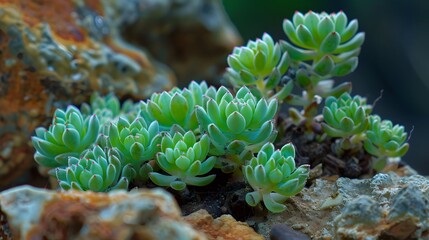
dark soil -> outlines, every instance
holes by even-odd
[[[244,221],[254,214],[253,208],[248,205],[245,200],[245,196],[247,192],[251,191],[250,187],[246,185],[243,181],[237,181],[231,180],[232,176],[231,174],[226,174],[217,169],[215,170],[216,178],[212,183],[203,187],[196,187],[188,186],[188,190],[183,192],[170,191],[175,197],[181,207],[183,215],[187,215],[199,210],[204,209],[208,211],[214,218],[219,217],[223,214],[230,214],[237,220]]]
[[[281,148],[284,144],[292,142],[294,144],[296,151],[296,157],[295,159],[297,166],[304,164],[310,164],[311,168],[313,168],[322,163],[323,176],[330,176],[337,175],[341,177],[356,178],[375,175],[371,165],[371,156],[365,152],[363,148],[356,152],[345,152],[339,157],[332,149],[336,139],[322,136],[322,131],[318,132],[317,129],[321,129],[319,124],[315,123],[315,134],[314,138],[309,138],[305,131],[305,127],[303,125],[297,126],[291,123],[289,119],[285,118],[279,117],[279,125],[283,125],[279,129],[284,129],[281,135],[281,139],[277,141],[276,146],[277,148]],[[314,140],[316,139],[323,139],[322,141]]]

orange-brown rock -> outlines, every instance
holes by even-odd
[[[264,238],[245,223],[237,221],[230,215],[223,215],[215,219],[205,210],[200,210],[189,215],[183,218],[196,229],[199,231],[204,233],[208,239],[213,240],[263,240]]]
[[[129,192],[123,191],[115,191],[107,193],[79,192],[81,191],[58,192],[26,186],[21,186],[0,193],[0,204],[7,221],[13,239],[45,239],[49,240],[86,239],[91,240],[95,239],[112,240],[120,239],[124,240],[131,239],[159,240],[172,239],[206,240],[205,236],[197,231],[189,224],[182,219],[179,207],[172,196],[163,189],[137,190]]]

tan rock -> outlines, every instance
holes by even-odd
[[[182,220],[180,210],[173,197],[163,189],[142,189],[129,192],[123,191],[115,191],[108,193],[100,193],[73,191],[59,192],[25,186],[21,186],[0,193],[0,203],[11,231],[13,239],[51,239],[55,240],[72,239],[115,239],[157,239],[161,240],[172,239],[202,240],[206,239],[202,234],[193,229],[191,225]]]
[[[230,215],[223,215],[220,217],[215,219],[205,210],[200,210],[189,215],[184,217],[185,221],[189,223],[196,229],[202,232],[206,235],[208,239],[213,240],[258,240],[265,239],[257,233],[250,227],[245,223],[237,221]]]

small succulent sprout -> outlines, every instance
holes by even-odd
[[[87,150],[81,158],[71,157],[68,159],[68,168],[56,168],[56,175],[59,182],[59,186],[64,190],[69,190],[71,189],[84,191],[105,192],[116,189],[128,189],[129,182],[134,178],[136,174],[134,169],[129,165],[123,166],[119,152],[115,149],[104,149],[97,145],[92,148]]]
[[[231,55],[229,55],[227,60],[229,67],[226,76],[234,87],[249,86],[256,86],[262,96],[267,97],[272,91],[270,90],[276,89],[276,97],[282,99],[288,95],[292,90],[292,82],[289,82],[280,87],[282,77],[288,69],[289,65],[289,59],[287,51],[283,54],[278,43],[275,43],[269,34],[264,33],[262,39],[258,39],[255,41],[249,41],[246,46],[236,47]]]
[[[110,112],[113,117],[118,116],[120,113],[121,109],[119,99],[112,93],[109,94],[105,96],[100,96],[99,92],[95,92],[91,95],[90,100],[90,104],[84,103],[82,104],[81,109],[82,113],[85,115],[90,115],[95,113],[98,111],[102,111],[106,110]]]
[[[138,117],[131,123],[124,118],[119,118],[118,123],[111,123],[109,134],[110,143],[112,147],[117,148],[122,157],[124,163],[131,164],[135,169],[139,169],[142,163],[155,158],[155,154],[159,151],[159,144],[162,138],[159,132],[159,127],[157,121],[152,122],[148,125],[142,117]]]
[[[380,116],[374,115],[369,116],[369,126],[366,132],[366,139],[364,142],[364,147],[367,152],[379,158],[394,158],[401,157],[405,155],[409,148],[409,144],[406,142],[407,138],[407,134],[404,130],[404,127],[399,125],[393,125],[391,121],[387,120],[381,120]]]
[[[36,162],[43,167],[51,168],[67,166],[69,156],[79,157],[81,153],[95,142],[99,133],[100,126],[98,118],[95,114],[84,118],[79,109],[73,106],[69,106],[64,113],[64,111],[60,109],[56,110],[51,124],[48,129],[40,127],[35,130],[36,136],[32,136],[32,143],[36,150],[34,157]]]
[[[152,94],[150,99],[146,102],[141,101],[142,116],[148,121],[158,121],[161,130],[168,131],[174,125],[179,126],[185,130],[194,130],[198,129],[198,123],[194,112],[195,106],[203,104],[203,96],[208,88],[205,82],[199,84],[193,81],[189,84],[189,87],[182,90],[175,88],[170,91],[165,91],[161,93],[156,93]]]
[[[127,120],[132,120],[138,115],[139,107],[137,104],[135,104],[130,100],[125,101],[121,106],[120,102],[117,96],[111,93],[101,97],[98,92],[94,92],[91,96],[90,103],[83,103],[80,108],[83,116],[89,116],[95,114],[99,119],[101,125],[105,124],[111,121],[116,121],[119,116],[127,118]]]
[[[312,61],[312,65],[314,72],[321,76],[342,76],[354,71],[357,66],[358,61],[357,57],[360,52],[360,48],[364,41],[364,33],[357,33],[358,27],[358,23],[356,19],[349,22],[345,13],[341,11],[337,13],[328,14],[324,12],[320,13],[321,14],[310,11],[304,15],[299,12],[295,13],[292,20],[284,20],[283,25],[283,29],[291,43],[284,41],[281,42],[281,47],[288,52],[292,60],[297,62],[304,61]]]
[[[156,158],[158,166],[168,174],[166,175],[155,172],[148,173],[150,178],[155,184],[162,186],[168,186],[176,190],[180,191],[185,189],[187,185],[200,186],[205,186],[214,180],[215,175],[201,176],[207,174],[214,166],[216,160],[215,156],[207,157],[210,146],[210,138],[205,134],[198,140],[192,131],[188,131],[183,135],[178,132],[172,136],[168,133],[166,133],[161,142],[161,151],[158,153]]]
[[[209,95],[204,106],[197,106],[196,113],[198,121],[203,132],[207,132],[213,146],[210,150],[210,154],[219,156],[226,154],[228,149],[235,146],[244,146],[253,152],[257,152],[266,142],[273,141],[277,134],[277,132],[274,127],[274,118],[277,112],[278,107],[278,103],[276,99],[267,100],[263,98],[258,100],[249,90],[247,87],[243,87],[238,90],[235,97],[224,87],[220,87],[216,92]],[[231,144],[235,145],[229,146]]]
[[[336,98],[331,96],[326,99],[325,103],[325,107],[323,109],[323,113],[324,123],[322,123],[322,127],[324,131],[328,136],[335,137],[340,137],[344,138],[349,137],[355,134],[359,134],[365,132],[367,128],[368,124],[368,115],[371,111],[371,107],[366,104],[366,99],[359,96],[351,97],[349,93],[345,92],[338,98]]]
[[[299,193],[303,188],[309,176],[309,165],[302,165],[296,168],[295,163],[295,147],[291,144],[287,144],[282,147],[281,150],[275,150],[273,143],[266,143],[261,149],[256,157],[253,157],[249,163],[243,167],[243,173],[247,182],[248,182],[254,191],[247,194],[245,198],[247,203],[251,206],[255,206],[262,201],[268,210],[275,213],[283,212],[287,207],[282,204],[286,199]]]

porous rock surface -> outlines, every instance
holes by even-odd
[[[3,212],[6,217],[13,239],[146,239],[206,239],[203,235],[195,230],[187,223],[182,220],[180,211],[173,197],[162,189],[146,190],[139,190],[128,193],[124,191],[115,191],[108,193],[79,192],[75,191],[65,192],[58,192],[26,186],[22,186],[5,191],[0,194],[0,202]]]
[[[23,174],[34,163],[32,156],[34,152],[29,138],[35,128],[42,125],[47,126],[55,108],[73,104],[78,105],[88,100],[92,92],[96,90],[105,93],[113,90],[118,97],[131,97],[135,99],[142,99],[154,92],[169,89],[176,84],[177,75],[182,82],[191,80],[216,79],[225,65],[226,56],[240,41],[237,33],[225,15],[219,1],[215,0],[194,0],[190,1],[172,0],[80,0],[76,1],[62,0],[55,1],[41,0],[0,0],[0,189],[8,185]],[[196,71],[200,71],[199,75],[192,76]]]
[[[205,210],[199,210],[189,215],[184,217],[184,220],[190,224],[196,229],[204,233],[209,240],[263,240],[264,238],[258,234],[251,228],[245,223],[236,221],[231,215],[223,215],[215,219]]]
[[[311,187],[303,190],[301,194],[291,198],[287,202],[288,209],[282,214],[269,214],[267,221],[257,224],[258,232],[268,239],[270,231],[275,224],[285,224],[304,233],[312,239],[356,239],[360,240],[393,239],[403,240],[408,239],[429,239],[429,179],[420,175],[414,175],[400,176],[394,172],[380,173],[369,179],[357,179],[341,178],[335,179],[335,177],[317,179]]]
[[[232,216],[226,215],[213,219],[206,211],[201,210],[182,218],[180,210],[172,195],[160,188],[154,189],[136,189],[129,192],[120,190],[107,193],[99,193],[75,191],[60,192],[26,186],[21,186],[4,191],[0,193],[0,227],[0,239],[50,239],[54,240],[73,239],[109,239],[113,240],[120,239],[128,239],[163,240],[167,239],[190,240],[240,240],[259,240],[264,239],[245,223],[236,221]]]

